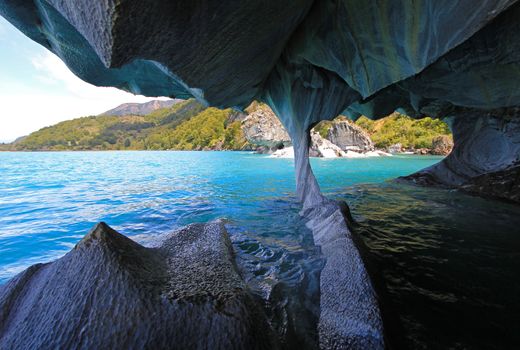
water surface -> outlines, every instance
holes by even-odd
[[[280,332],[292,340],[291,346],[316,346],[315,326],[319,309],[319,274],[323,261],[309,231],[305,228],[298,215],[300,207],[294,197],[293,161],[240,152],[63,152],[59,153],[0,153],[0,284],[31,264],[52,260],[64,254],[80,240],[97,221],[105,221],[117,230],[145,244],[152,237],[192,223],[225,218],[244,277],[256,295],[267,303],[269,316]],[[358,159],[312,159],[312,164],[324,192],[336,198],[346,199],[359,223],[356,232],[367,245],[369,261],[375,266],[375,276],[393,316],[391,320],[402,337],[402,344],[418,349],[430,343],[435,348],[472,348],[518,344],[518,301],[519,243],[520,213],[517,208],[448,191],[426,189],[385,183],[388,179],[408,174],[439,161],[439,157],[401,156],[397,157]]]

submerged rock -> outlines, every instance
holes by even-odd
[[[355,151],[359,152],[374,151],[374,145],[368,134],[360,127],[348,121],[343,120],[341,121],[334,121],[328,131],[327,139],[334,144],[339,147],[344,151]]]
[[[262,309],[253,299],[235,268],[230,241],[222,224],[216,223],[191,225],[166,237],[154,248],[146,248],[113,230],[101,222],[67,254],[54,262],[32,266],[0,288],[0,349],[41,349],[45,348],[104,349],[126,348],[131,349],[269,349],[278,347]]]

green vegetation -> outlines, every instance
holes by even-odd
[[[240,149],[249,146],[240,129],[240,121],[228,123],[228,119],[236,113],[229,110],[220,110],[213,108],[206,108],[194,100],[188,100],[168,108],[160,109],[144,116],[90,116],[62,122],[52,126],[44,128],[10,145],[1,145],[0,150],[121,150],[208,149],[218,148],[227,149]]]
[[[255,148],[245,139],[241,124],[241,115],[229,109],[221,110],[214,108],[206,108],[194,100],[188,100],[143,116],[112,116],[108,115],[84,117],[59,123],[53,126],[47,127],[17,140],[11,144],[0,144],[0,151],[13,150],[22,151],[45,150],[139,150],[241,150]],[[415,120],[395,112],[391,116],[375,121],[362,116],[354,123],[367,131],[378,148],[385,148],[399,142],[404,148],[431,148],[433,139],[441,135],[451,136],[448,126],[442,121],[429,118]],[[325,139],[333,121],[322,121],[313,128]],[[259,108],[269,108],[264,104],[255,102],[245,110],[250,113]],[[340,116],[336,120],[347,120],[345,116]]]
[[[238,150],[247,148],[248,144],[241,130],[239,121],[228,122],[233,113],[230,109],[222,110],[214,108],[208,108],[175,128],[167,127],[161,128],[151,135],[148,139],[149,144],[147,149],[171,149],[184,150],[221,149]]]
[[[321,121],[316,125],[313,127],[314,131],[318,132],[322,138],[327,138],[328,132],[328,131],[332,126],[333,122],[332,121],[324,120],[326,121]]]
[[[406,148],[431,148],[433,139],[441,135],[451,136],[451,132],[447,124],[440,120],[427,117],[422,119],[416,120],[404,115],[397,113],[393,114],[385,118],[375,121],[370,120],[364,116],[358,119],[355,123],[368,132],[372,140],[377,148],[385,148],[391,145],[399,143]]]

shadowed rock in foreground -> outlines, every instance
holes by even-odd
[[[321,272],[320,281],[320,315],[318,328],[320,349],[384,349],[383,326],[377,298],[359,252],[352,239],[352,235],[347,226],[346,218],[350,217],[346,203],[340,203],[326,199],[320,205],[309,209],[303,215],[309,219],[307,226],[312,230],[315,243],[321,247],[322,254],[326,257],[326,263]]]
[[[191,225],[166,237],[157,248],[145,248],[113,230],[101,222],[67,254],[54,262],[32,266],[0,288],[0,349],[40,349],[44,348],[79,349],[268,349],[278,348],[260,305],[256,304],[237,272],[233,261],[231,243],[222,224],[216,223]]]

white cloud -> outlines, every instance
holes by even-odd
[[[45,126],[51,125],[60,121],[88,115],[96,115],[123,103],[134,102],[142,103],[154,99],[141,96],[137,96],[114,88],[96,87],[83,81],[74,75],[59,58],[47,51],[37,56],[31,61],[38,75],[35,79],[22,89],[16,89],[12,92],[3,92],[0,96],[0,141],[11,141],[20,136],[26,135]],[[30,86],[37,80],[40,86]]]

